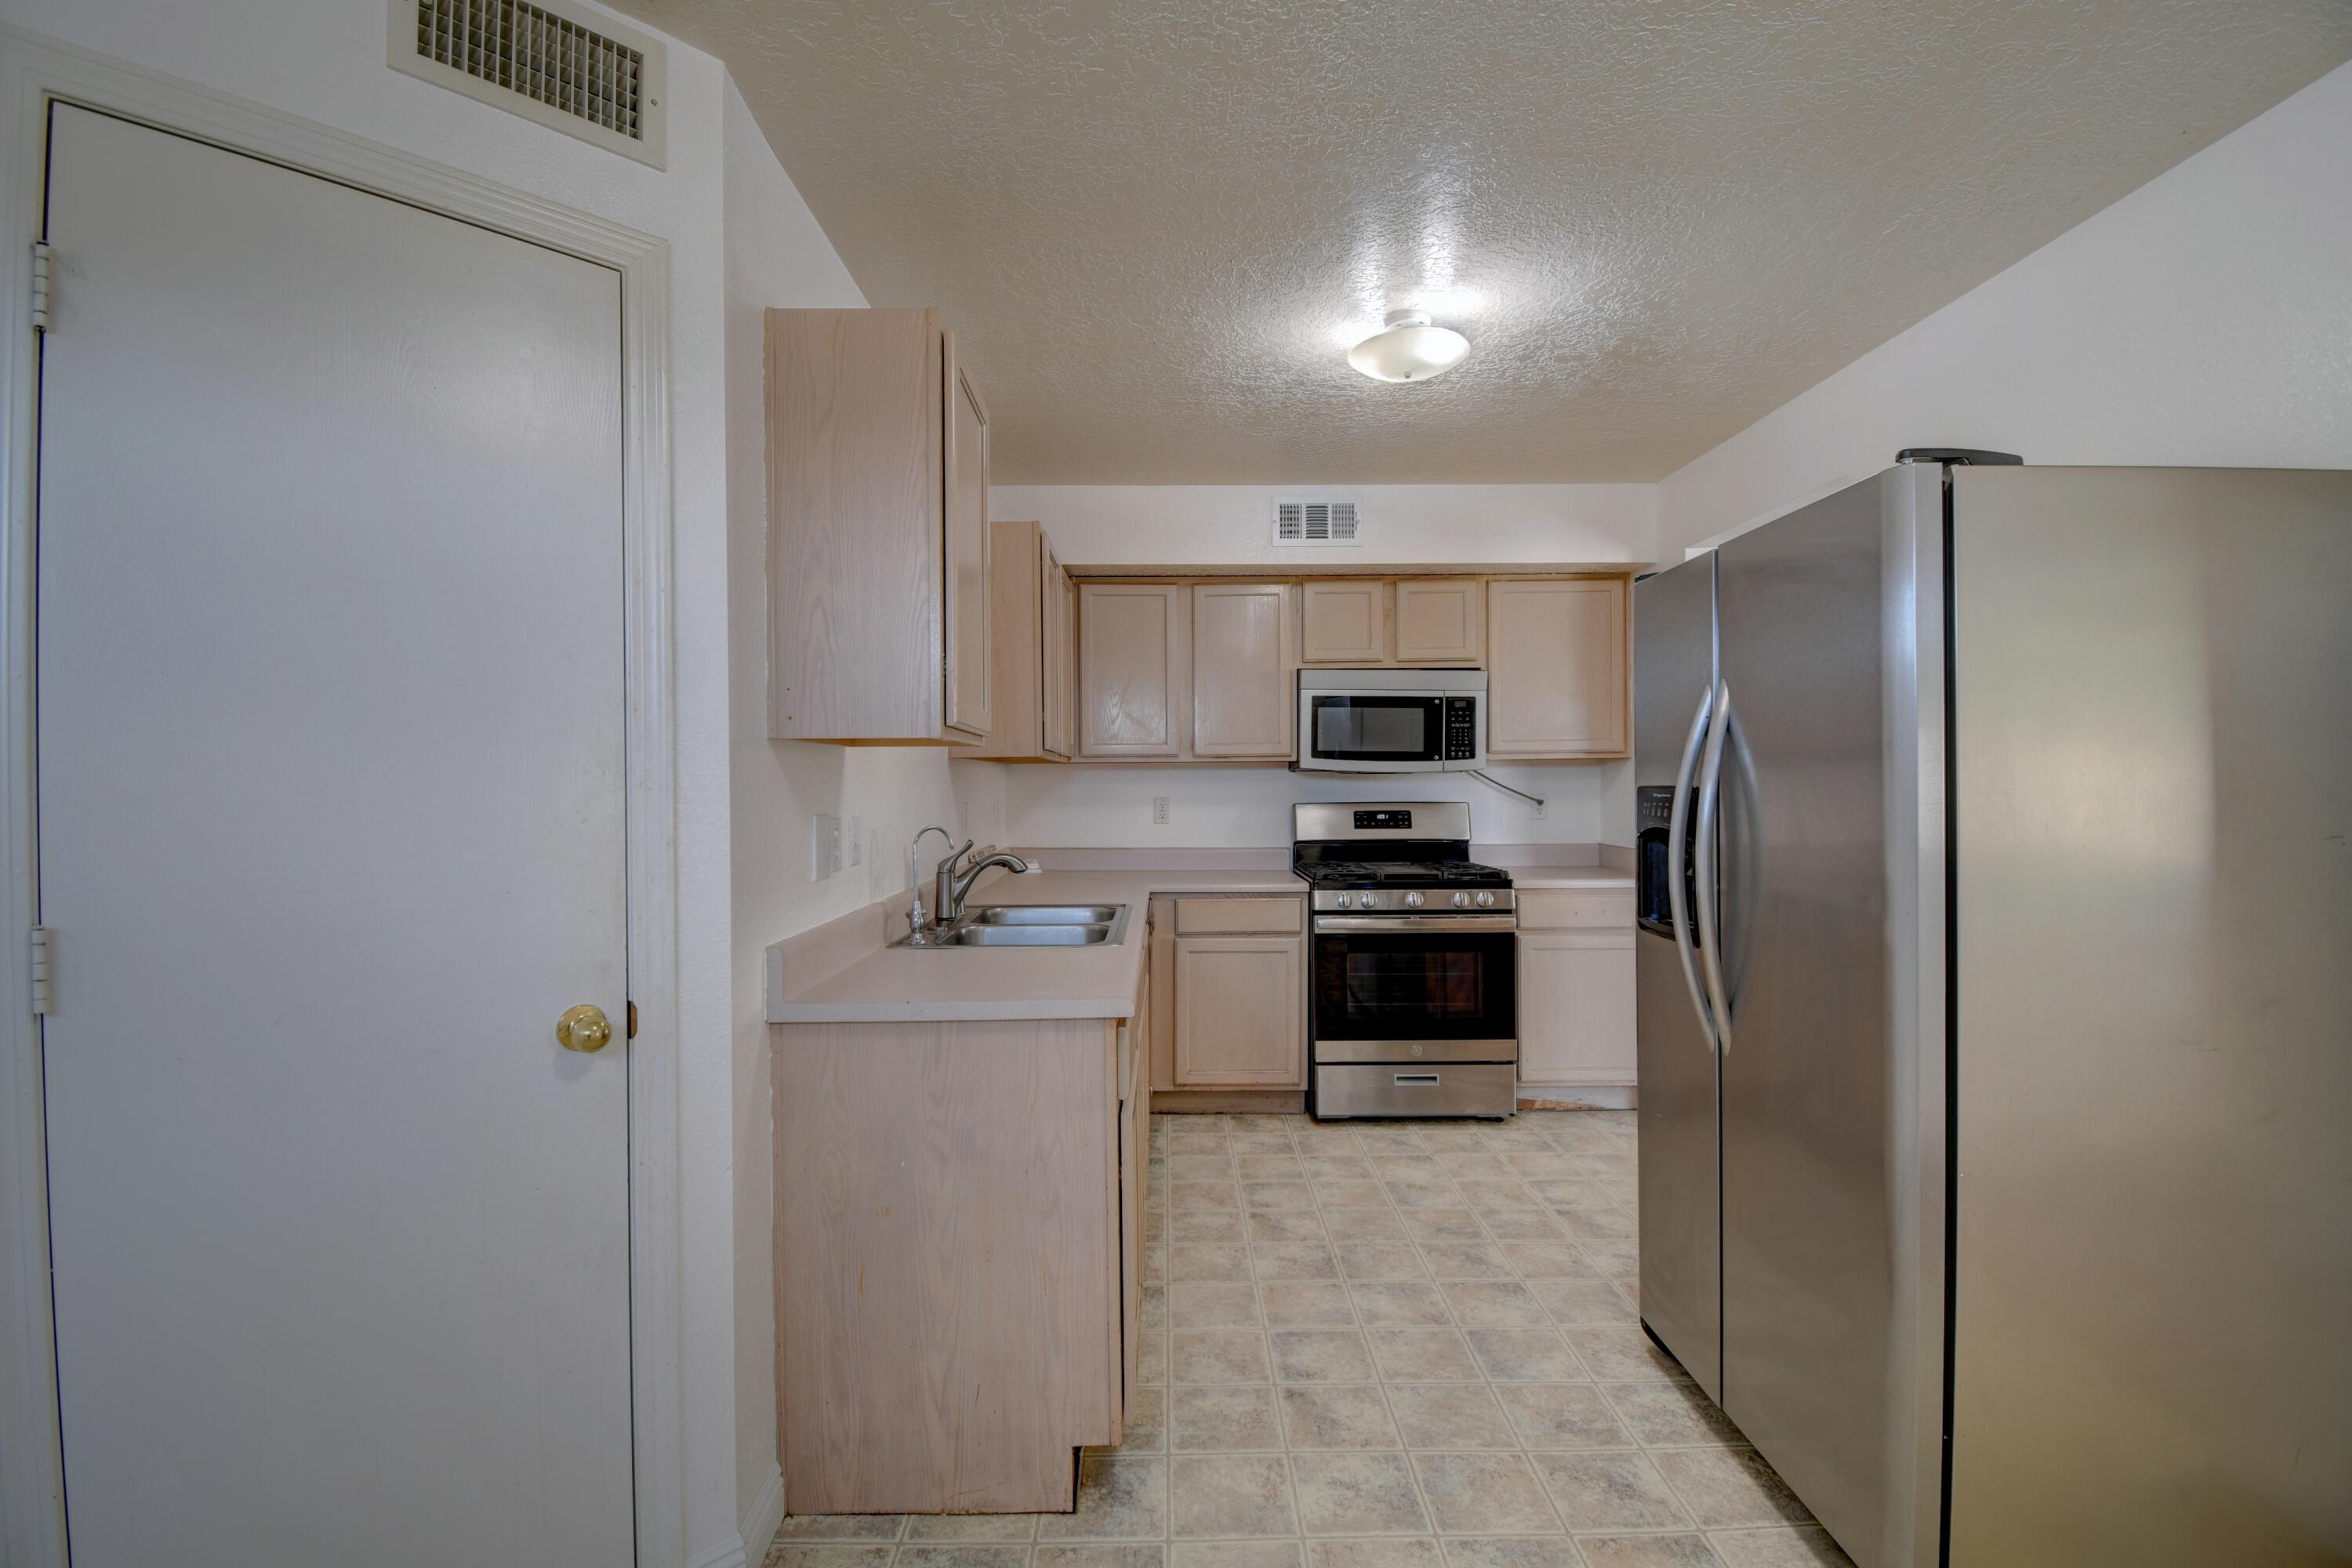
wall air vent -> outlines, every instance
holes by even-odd
[[[1276,500],[1273,543],[1278,546],[1352,546],[1360,543],[1358,505],[1352,500],[1324,499]]]
[[[390,0],[390,62],[393,68],[656,167],[665,167],[665,50],[659,40],[599,16],[575,16],[526,0]]]

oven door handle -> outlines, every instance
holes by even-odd
[[[1446,931],[1465,933],[1507,932],[1517,930],[1516,915],[1352,916],[1316,915],[1311,927],[1316,933],[1419,933]]]

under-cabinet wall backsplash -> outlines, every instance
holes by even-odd
[[[1003,766],[1004,841],[1024,846],[1219,847],[1286,845],[1291,839],[1290,806],[1294,802],[1361,799],[1465,800],[1471,805],[1475,838],[1491,843],[1631,843],[1633,814],[1631,762],[1572,764],[1495,764],[1495,777],[1547,800],[1541,818],[1528,804],[1464,773],[1333,775],[1293,773],[1279,767],[1143,766],[1128,764]],[[1165,799],[1167,821],[1155,822],[1155,803]],[[958,764],[959,774],[990,764]]]

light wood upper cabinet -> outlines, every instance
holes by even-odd
[[[1523,930],[1517,937],[1518,956],[1520,1080],[1527,1085],[1631,1085],[1636,1081],[1635,976],[1634,935],[1630,924],[1619,930]]]
[[[1200,583],[1192,587],[1193,712],[1192,754],[1202,757],[1289,757],[1293,752],[1297,660],[1292,647],[1287,585],[1216,583]]]
[[[1301,661],[1306,664],[1376,665],[1385,660],[1384,607],[1389,584],[1374,579],[1347,579],[1303,584]]]
[[[1190,715],[1192,650],[1188,588],[1179,584],[1087,583],[1081,585],[1079,611],[1079,754],[1089,758],[1176,757],[1186,750]]]
[[[912,743],[982,742],[990,710],[986,414],[969,376],[955,365],[948,335],[932,310],[769,310],[766,320],[772,734],[785,739]]]
[[[948,412],[944,488],[946,569],[945,620],[947,726],[984,737],[991,730],[990,522],[988,516],[989,432],[984,405],[955,359],[952,333],[942,333]]]
[[[1487,585],[1488,687],[1486,753],[1495,759],[1599,757],[1626,754],[1628,733],[1627,584],[1623,578],[1492,580]]]
[[[1043,749],[1049,758],[1065,759],[1075,754],[1075,730],[1077,589],[1041,536],[1044,557],[1043,579],[1044,621],[1041,652],[1043,666]]]
[[[1286,1089],[1305,1087],[1305,1050],[1303,967],[1306,937],[1276,935],[1179,936],[1175,942],[1175,1005],[1174,1081],[1180,1089],[1227,1088]]]
[[[1484,658],[1486,637],[1486,584],[1477,579],[1440,579],[1401,580],[1394,584],[1394,660],[1401,665],[1476,665]]]
[[[1000,521],[990,524],[992,722],[988,742],[957,754],[976,759],[1017,762],[1068,761],[1071,616],[1067,581],[1037,522]]]

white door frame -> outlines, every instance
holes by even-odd
[[[636,1560],[641,1568],[673,1568],[683,1561],[675,855],[667,242],[335,130],[0,24],[0,1558],[16,1568],[67,1568],[49,1256],[39,1028],[30,1008],[29,931],[37,904],[33,731],[33,546],[37,356],[30,318],[32,247],[42,217],[47,105],[64,100],[334,180],[615,268],[622,278],[628,989],[640,1025],[628,1050],[630,1304]],[[70,258],[61,258],[60,293],[71,290]],[[69,1006],[71,976],[58,976]]]

